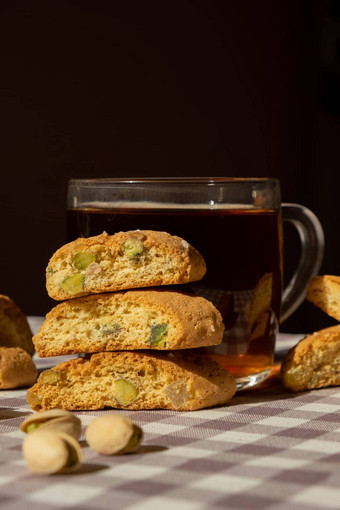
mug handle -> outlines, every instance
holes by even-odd
[[[314,213],[310,210],[302,205],[291,203],[282,203],[282,218],[283,222],[289,222],[293,224],[297,230],[301,241],[301,253],[298,265],[290,281],[287,286],[283,291],[280,322],[286,320],[299,306],[305,298],[306,293],[309,280],[316,275],[317,275],[322,262],[324,250],[324,233],[320,222]]]

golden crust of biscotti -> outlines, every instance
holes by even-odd
[[[316,332],[308,336],[302,340],[287,353],[282,363],[281,370],[281,380],[286,389],[295,392],[302,391],[329,386],[335,386],[340,385],[340,325],[336,325]]]
[[[20,387],[31,386],[35,381],[37,377],[37,370],[31,356],[24,350],[18,347],[0,347],[0,389],[10,389]]]
[[[91,353],[107,351],[153,349],[167,350],[186,349],[221,344],[224,328],[221,315],[211,302],[202,297],[174,291],[156,290],[133,290],[124,292],[99,294],[68,300],[59,304],[48,313],[45,321],[33,339],[38,356],[44,357],[77,353]]]
[[[88,359],[79,358],[67,361],[41,374],[37,382],[27,393],[27,401],[35,411],[57,408],[72,410],[91,410],[107,408],[114,408],[134,410],[151,409],[169,409],[181,411],[195,410],[227,403],[235,393],[235,381],[232,375],[211,359],[198,355],[194,350],[168,352],[110,352],[94,354]],[[117,390],[119,385],[127,386],[129,399],[122,402],[122,396]]]
[[[340,322],[340,276],[326,275],[320,275],[322,276],[317,276],[311,279],[309,283],[306,296],[307,300],[311,302],[320,308],[326,313]]]
[[[32,356],[34,352],[34,346],[32,340],[32,333],[26,317],[16,303],[6,295],[0,295],[0,347],[19,347],[25,350]]]
[[[63,300],[94,293],[111,292],[128,289],[165,285],[181,284],[201,279],[206,271],[206,266],[203,258],[195,248],[179,237],[163,232],[144,230],[120,232],[110,236],[105,232],[101,235],[88,238],[80,238],[58,249],[50,260],[46,272],[46,285],[49,296],[56,300]],[[95,260],[84,269],[75,268],[75,254],[84,252],[92,254]],[[73,288],[65,290],[65,279],[78,274],[81,281],[77,290]],[[123,247],[131,240],[141,248],[134,256],[132,251],[127,253]]]

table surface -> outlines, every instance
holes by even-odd
[[[152,411],[123,411],[144,429],[145,437],[139,453],[119,456],[100,456],[87,446],[84,440],[84,429],[94,416],[122,412],[111,410],[74,413],[82,420],[83,432],[81,439],[84,453],[84,461],[79,471],[65,475],[40,476],[28,472],[20,449],[24,435],[20,430],[20,424],[31,411],[25,400],[26,390],[4,390],[0,394],[0,507],[9,510],[25,509],[32,510],[67,508],[83,510],[98,509],[131,509],[164,510],[176,508],[183,510],[206,508],[213,509],[223,508],[240,510],[329,509],[340,509],[340,388],[329,388],[295,394],[286,393],[275,375],[260,388],[237,394],[228,405],[194,412]],[[296,343],[298,336],[280,335],[277,357],[290,345]],[[41,360],[34,358],[39,369],[54,365],[55,359]],[[29,318],[34,330],[37,319]]]

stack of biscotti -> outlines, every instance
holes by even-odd
[[[286,389],[296,392],[330,386],[335,386],[340,385],[340,324],[314,332],[302,340],[288,352],[282,364],[281,373],[283,383]],[[309,283],[306,296],[308,300],[320,308],[331,317],[340,322],[340,277],[331,275],[315,276]]]
[[[41,374],[36,385],[28,391],[27,399],[34,410],[44,410],[57,407],[73,410],[101,409],[107,407],[130,409],[158,409],[193,410],[228,402],[235,392],[234,378],[213,360],[198,354],[197,348],[219,344],[222,340],[224,327],[221,316],[213,304],[202,297],[175,291],[172,286],[202,279],[207,269],[201,255],[183,239],[163,232],[137,230],[117,233],[111,236],[105,233],[91,238],[81,238],[60,248],[52,257],[47,267],[46,278],[48,295],[54,299],[63,301],[52,310],[33,339],[38,356],[44,357],[78,353],[88,355],[64,362]]]

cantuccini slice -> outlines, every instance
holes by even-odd
[[[38,355],[44,357],[76,353],[92,353],[106,351],[150,349],[171,350],[184,349],[221,344],[224,328],[221,315],[211,302],[202,297],[173,291],[159,290],[133,290],[124,292],[99,294],[68,300],[59,304],[48,313],[45,321],[33,339]]]
[[[181,411],[195,410],[228,402],[235,393],[235,382],[231,374],[214,361],[206,357],[198,356],[194,350],[170,352],[109,352],[94,354],[88,359],[80,358],[67,361],[41,374],[37,382],[27,393],[27,401],[35,411],[57,408],[72,410],[93,410],[107,408],[113,408],[133,410],[152,409],[169,409]]]
[[[318,276],[311,279],[307,290],[307,300],[308,300],[320,308],[326,313],[340,322],[340,276],[326,275]]]
[[[335,386],[340,385],[340,325],[336,325],[316,332],[308,336],[302,340],[288,352],[282,363],[281,372],[282,382],[286,389],[296,392],[329,386]]]
[[[147,230],[142,231],[136,230],[109,235],[105,232],[101,235],[88,238],[80,238],[58,249],[50,260],[46,272],[46,281],[47,291],[50,297],[56,300],[63,300],[90,294],[154,286],[181,284],[201,279],[206,271],[206,266],[203,258],[195,248],[181,238],[167,233]]]
[[[35,381],[37,377],[37,370],[31,357],[24,349],[17,347],[0,347],[0,389],[8,389],[31,386]]]
[[[34,346],[32,340],[32,333],[26,317],[17,304],[12,299],[5,295],[0,295],[0,347],[18,347],[23,349],[31,355],[34,355]]]

